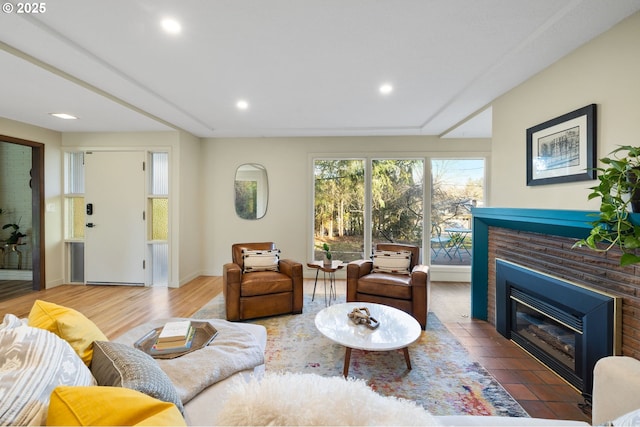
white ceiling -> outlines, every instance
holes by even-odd
[[[46,12],[37,14],[0,13],[0,116],[63,132],[94,131],[149,131],[179,128],[201,137],[234,136],[398,135],[440,135],[452,137],[487,137],[491,135],[491,101],[640,9],[640,0],[58,0],[45,2]],[[161,29],[160,20],[171,16],[182,24],[182,33],[170,36]],[[79,116],[79,120],[62,120],[51,117],[50,112],[63,112]],[[378,87],[388,81],[395,89],[387,97],[379,94]],[[250,108],[242,112],[234,107],[238,99],[247,99]]]

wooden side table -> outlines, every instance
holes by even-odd
[[[312,302],[314,300],[319,271],[323,271],[323,279],[325,294],[325,306],[331,305],[332,300],[335,301],[337,297],[335,283],[335,272],[344,267],[343,261],[336,260],[331,262],[331,265],[325,265],[323,261],[312,261],[307,263],[307,267],[316,269],[316,274],[312,298]],[[329,276],[329,295],[327,299],[327,273]]]

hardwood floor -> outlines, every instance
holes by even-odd
[[[27,294],[32,292],[33,283],[32,281],[16,280],[0,280],[0,300],[4,300],[11,299],[15,298],[21,295]]]
[[[108,338],[113,339],[133,327],[155,318],[178,317],[187,317],[193,314],[207,302],[222,291],[222,277],[200,277],[179,288],[166,288],[119,286],[90,286],[64,285],[38,292],[34,292],[10,300],[0,301],[0,317],[9,312],[19,317],[27,317],[34,301],[40,299],[76,309],[94,322]]]
[[[578,392],[514,344],[498,334],[491,324],[470,318],[470,288],[469,283],[432,282],[430,308],[467,349],[473,358],[488,370],[524,408],[533,417],[580,420],[590,422],[590,416],[584,413],[579,406],[584,401]],[[131,328],[149,320],[162,317],[189,317],[203,305],[222,291],[222,277],[200,277],[178,289],[117,286],[79,286],[65,285],[0,302],[0,318],[9,313],[26,318],[35,299],[41,299],[76,309],[88,317],[112,340]],[[344,287],[344,280],[338,280],[337,287]]]

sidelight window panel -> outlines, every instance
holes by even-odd
[[[168,198],[150,198],[151,224],[151,240],[168,240]]]
[[[70,240],[81,240],[84,238],[85,224],[84,171],[84,152],[65,152],[64,159],[65,174],[64,179],[65,199],[64,203],[65,215],[65,239]]]
[[[151,155],[151,171],[150,178],[151,176],[150,195],[165,195],[169,194],[169,178],[168,171],[169,173],[168,160],[168,153],[164,152],[153,152]]]
[[[169,152],[150,152],[149,157],[149,177],[147,211],[147,220],[149,247],[148,253],[151,263],[151,281],[154,286],[166,286],[169,282],[169,261],[170,257],[169,232]]]
[[[66,227],[67,239],[84,239],[85,223],[85,200],[84,196],[67,196],[65,199],[65,209],[67,213],[66,219],[67,223]]]
[[[84,194],[84,152],[67,152],[65,155],[65,194]]]

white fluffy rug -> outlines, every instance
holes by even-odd
[[[381,425],[432,426],[441,425],[426,410],[411,401],[379,395],[368,387],[363,380],[345,379],[341,377],[322,377],[314,374],[268,373],[261,379],[253,379],[249,382],[239,379],[233,385],[217,421],[217,425],[253,426],[275,425],[279,426],[342,425]]]

